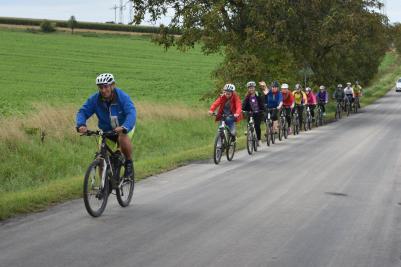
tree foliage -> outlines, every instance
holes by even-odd
[[[274,79],[294,82],[303,80],[300,70],[307,69],[314,73],[310,77],[312,84],[323,83],[328,85],[356,79],[366,82],[376,73],[381,59],[388,47],[386,31],[385,18],[377,11],[382,3],[378,0],[218,0],[134,0],[135,14],[135,22],[140,23],[148,13],[154,22],[169,13],[175,12],[168,29],[173,30],[179,29],[182,33],[178,38],[170,39],[165,28],[163,37],[158,41],[167,48],[175,45],[184,50],[192,47],[200,41],[204,54],[224,52],[224,61],[214,72],[220,84],[229,81],[243,85],[247,80],[270,80]]]
[[[399,23],[395,23],[397,24],[392,25],[390,29],[390,34],[393,47],[394,47],[399,54],[401,54],[401,24]]]
[[[71,30],[72,35],[74,33],[74,29],[78,26],[78,22],[75,17],[76,16],[71,16],[69,20],[67,22],[68,26]]]
[[[40,25],[41,31],[47,33],[55,32],[56,30],[54,23],[51,22],[47,20],[43,20]]]

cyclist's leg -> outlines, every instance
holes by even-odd
[[[288,126],[290,130],[291,124],[291,112],[292,114],[291,108],[287,107],[289,108],[285,108],[285,112],[288,125]]]
[[[133,172],[132,151],[132,144],[131,140],[133,136],[135,128],[126,134],[120,134],[118,137],[118,141],[120,148],[121,152],[124,154],[125,158],[125,164],[124,177],[133,177]]]
[[[303,123],[303,106],[301,105],[298,106],[299,120],[299,124],[302,125]]]
[[[315,105],[310,105],[309,107],[312,119],[314,119],[315,113],[314,115]]]
[[[325,113],[326,109],[325,111],[325,104],[323,103],[321,103],[321,108],[323,113]]]
[[[121,151],[124,155],[127,161],[128,160],[132,160],[132,146],[131,139],[133,135],[133,131],[135,130],[133,130],[126,134],[120,134],[118,138],[118,140],[120,147]]]
[[[225,122],[228,127],[230,130],[231,135],[236,136],[236,134],[235,119],[233,117],[229,117],[225,119]]]
[[[271,118],[273,122],[273,129],[274,133],[277,133],[278,131],[278,115],[279,117],[278,110],[276,109],[272,111],[271,114]]]

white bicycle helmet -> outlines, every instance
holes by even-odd
[[[246,86],[248,87],[246,88],[252,87],[256,87],[256,82],[252,81],[249,81]]]
[[[338,88],[342,88],[344,86],[342,84],[338,84],[337,86]]]
[[[97,76],[96,80],[96,84],[98,85],[103,84],[107,84],[109,85],[115,82],[114,77],[111,73],[104,73]]]
[[[310,86],[309,88],[308,86],[305,90],[308,92],[312,91],[311,90]]]
[[[235,91],[235,85],[233,84],[225,84],[223,88],[224,91],[233,92]]]
[[[281,89],[289,89],[289,85],[285,83],[284,83],[281,85]]]
[[[351,86],[352,85],[351,82],[347,82],[347,86]]]
[[[326,89],[325,86],[322,85],[318,88],[321,90],[325,90]]]
[[[295,85],[295,89],[297,90],[301,90],[302,88],[302,87],[299,83]]]

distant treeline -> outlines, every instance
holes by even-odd
[[[75,28],[82,29],[104,30],[115,31],[127,32],[150,33],[160,33],[160,27],[148,26],[130,25],[106,23],[82,22],[78,21],[78,22]],[[11,17],[0,17],[0,24],[24,25],[29,26],[40,26],[44,19],[17,18]],[[68,28],[68,20],[49,20],[57,27],[63,27]],[[169,34],[179,34],[178,30],[172,30]]]

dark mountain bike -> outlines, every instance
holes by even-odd
[[[351,102],[348,96],[346,96],[344,102],[345,100],[344,104],[345,108],[345,112],[347,115],[348,116],[350,115],[351,111]]]
[[[267,146],[270,146],[270,143],[274,144],[275,142],[275,134],[273,128],[273,119],[272,121],[271,116],[272,112],[274,112],[278,109],[267,109],[265,118],[266,130],[265,134]]]
[[[253,115],[254,114],[251,110],[250,112],[243,111],[243,113],[247,115],[249,119],[248,120],[247,127],[247,131],[245,132],[246,138],[247,136],[247,141],[246,146],[247,144],[247,150],[249,155],[252,155],[255,150],[256,153],[257,149],[258,141],[255,129],[255,125]]]
[[[94,161],[91,163],[86,172],[84,180],[83,197],[86,209],[89,214],[94,217],[98,217],[102,214],[106,207],[109,195],[114,188],[115,190],[118,203],[123,207],[127,207],[130,203],[133,195],[134,187],[134,175],[131,177],[124,177],[124,168],[125,158],[118,148],[117,144],[107,138],[117,138],[118,134],[113,131],[110,132],[94,131],[89,130],[81,136],[96,136],[100,138],[99,143],[99,150],[96,152]],[[113,143],[114,147],[112,149],[108,143]]]
[[[227,160],[230,161],[233,159],[236,147],[236,143],[234,139],[235,137],[231,134],[230,130],[226,124],[225,119],[232,116],[232,115],[228,116],[223,114],[217,132],[215,139],[214,146],[214,160],[215,164],[219,164],[220,161],[223,153],[226,152]],[[215,112],[213,115],[216,116]]]
[[[342,115],[343,104],[342,101],[337,100],[336,106],[335,119],[337,120],[341,119]]]
[[[312,128],[312,126],[313,120],[312,122],[312,117],[309,105],[307,105],[306,108],[304,124],[304,127],[305,131],[309,130],[309,132]]]
[[[293,133],[294,135],[298,135],[300,130],[301,125],[300,124],[300,119],[298,111],[298,108],[296,107],[294,107],[294,112],[292,116],[292,123]]]
[[[324,118],[323,111],[321,105],[322,104],[318,104],[316,108],[316,118],[315,125],[316,127],[321,126],[325,125],[324,124]]]
[[[287,139],[288,137],[288,123],[286,119],[286,113],[285,109],[283,109],[280,111],[279,126],[279,132],[278,136],[280,141],[282,141],[283,138]]]
[[[360,105],[359,96],[355,96],[353,106],[353,111],[354,113],[358,113],[358,110]]]

